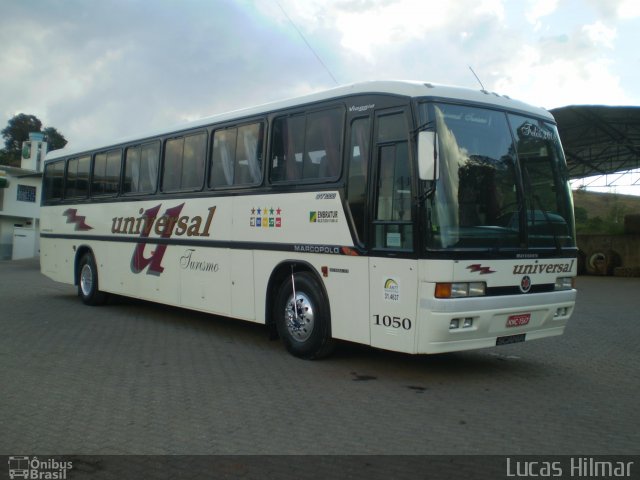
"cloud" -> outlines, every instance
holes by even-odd
[[[548,109],[572,104],[627,104],[632,101],[620,86],[620,78],[611,71],[612,60],[594,48],[594,44],[600,44],[601,40],[592,38],[593,32],[588,29],[580,29],[569,35],[545,38],[536,43],[524,45],[518,49],[512,61],[495,81],[495,88],[501,92],[506,92],[511,96]]]
[[[33,113],[47,125],[55,126],[71,141],[98,142],[172,125],[184,121],[293,95],[305,90],[302,72],[309,71],[307,51],[260,23],[245,10],[231,3],[199,1],[186,2],[177,9],[173,3],[161,0],[148,9],[148,3],[140,1],[88,2],[71,1],[63,3],[42,1],[37,10],[22,2],[11,2],[0,22],[0,59],[0,108],[6,120],[17,112]]]
[[[271,1],[249,0],[224,1],[192,0],[178,4],[168,0],[158,0],[151,9],[143,0],[117,0],[101,2],[41,0],[35,10],[26,2],[5,2],[0,22],[0,111],[5,121],[16,112],[36,114],[46,125],[54,126],[72,142],[99,143],[108,138],[127,136],[217,113],[307,93],[334,86],[332,75],[341,83],[388,78],[418,79],[479,88],[467,66],[472,66],[487,88],[539,105],[556,106],[577,103],[631,102],[638,87],[620,67],[621,46],[625,48],[624,66],[638,57],[628,38],[630,20],[638,15],[635,1],[601,2],[578,0],[579,12],[573,4],[544,0],[524,4],[526,9],[498,0],[461,0],[453,2],[427,2],[415,0],[286,0]]]
[[[598,21],[593,24],[583,26],[583,30],[595,46],[603,46],[609,49],[614,49],[614,41],[617,35],[616,29],[605,26],[602,22]]]
[[[617,8],[617,14],[619,18],[627,20],[634,19],[640,17],[640,3],[636,0],[625,0],[620,2]]]
[[[313,33],[318,30],[329,31],[338,35],[340,47],[350,54],[355,54],[371,63],[378,63],[378,58],[391,51],[397,51],[414,43],[421,43],[436,32],[452,30],[459,34],[464,25],[469,25],[478,19],[489,17],[500,22],[504,19],[504,9],[500,0],[441,2],[425,2],[421,0],[348,0],[329,2],[322,0],[309,0],[302,2],[291,0],[280,0],[279,2],[293,20],[303,25],[306,31]]]
[[[538,29],[540,28],[540,19],[550,15],[555,12],[558,6],[558,0],[529,0],[527,5],[528,7],[525,14],[526,20]]]

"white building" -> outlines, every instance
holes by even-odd
[[[30,258],[39,255],[39,227],[40,205],[42,182],[42,163],[46,153],[47,145],[41,133],[31,133],[29,141],[23,144],[21,168],[0,165],[0,260]]]

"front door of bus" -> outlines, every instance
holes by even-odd
[[[417,260],[413,258],[414,242],[413,202],[409,147],[408,111],[404,108],[376,111],[374,130],[373,171],[370,187],[371,192],[369,217],[371,221],[369,232],[370,260],[369,270],[370,280],[371,344],[378,347],[405,352],[415,352],[417,280]]]

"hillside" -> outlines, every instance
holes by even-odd
[[[640,213],[640,196],[623,195],[610,193],[603,193],[580,190],[573,190],[574,204],[574,209],[576,217],[576,228],[578,233],[602,233],[619,234],[623,233],[624,215],[635,213],[636,214]]]

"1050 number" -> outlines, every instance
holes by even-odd
[[[401,328],[405,330],[410,330],[412,327],[412,323],[411,319],[407,318],[403,318],[395,316],[384,315],[384,316],[379,315],[375,314],[374,317],[375,321],[375,325],[381,325],[386,327],[397,328]]]

